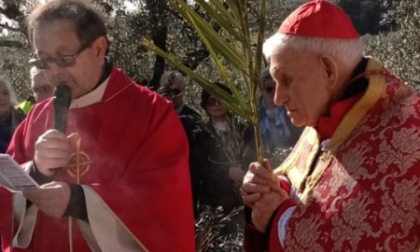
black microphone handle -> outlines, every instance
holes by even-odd
[[[66,134],[67,123],[68,109],[64,108],[55,108],[54,113],[54,118],[53,127],[58,131],[64,134]]]
[[[56,86],[56,88],[54,94],[55,98],[54,99],[54,116],[53,127],[58,131],[64,134],[66,133],[67,119],[69,109],[71,101],[71,91],[70,87],[66,84],[65,83],[61,83]]]

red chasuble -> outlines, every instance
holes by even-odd
[[[109,211],[115,218],[115,223],[122,226],[124,231],[132,236],[135,243],[145,251],[195,251],[193,213],[188,162],[188,144],[181,124],[175,111],[169,102],[147,89],[136,84],[120,70],[114,68],[101,101],[82,108],[70,109],[67,128],[68,134],[76,132],[81,136],[80,146],[72,155],[68,166],[55,175],[54,180],[76,183],[77,173],[80,177],[80,184],[93,190],[103,202],[103,211]],[[28,249],[11,249],[11,240],[16,230],[17,222],[13,223],[12,195],[1,188],[0,193],[0,228],[4,251],[69,251],[68,218],[51,218],[39,211],[37,215],[36,224]],[[39,136],[52,127],[53,115],[53,101],[49,100],[36,106],[16,132],[8,151],[19,163],[23,164],[33,159],[35,142]],[[73,242],[73,251],[91,251],[82,236],[77,223],[73,220],[72,230]],[[88,212],[89,219],[95,219],[96,213]]]
[[[349,109],[343,108],[338,111],[347,111],[337,126],[330,127],[334,120],[319,129],[306,128],[291,154],[276,171],[279,176],[281,186],[291,195],[275,212],[265,234],[258,233],[250,222],[248,223],[245,244],[248,252],[268,250],[275,252],[285,251],[298,252],[314,251],[318,252],[331,251],[419,251],[420,247],[420,97],[413,88],[403,83],[384,69],[373,59],[369,59],[366,71],[366,77],[369,82],[366,92],[356,101],[348,101],[343,104],[352,105]],[[329,138],[329,144],[320,141]],[[336,117],[341,117],[339,112]]]
[[[326,148],[311,172],[310,166],[315,162],[320,145],[320,136],[314,128],[306,128],[292,154],[276,172],[287,175],[292,186],[301,193],[300,198],[292,205],[296,206],[287,224],[286,233],[281,235],[280,220],[288,205],[281,205],[275,214],[270,231],[269,251],[419,251],[420,243],[420,97],[413,88],[404,84],[398,79],[387,72],[374,60],[370,58],[366,71],[381,70],[374,74],[368,76],[369,84],[367,91],[360,99],[346,114],[339,124]],[[284,236],[284,245],[279,241]]]

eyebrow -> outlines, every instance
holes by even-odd
[[[281,74],[289,75],[290,73],[286,67],[282,66],[276,66],[271,69],[270,68],[270,73],[274,80],[274,74],[279,74],[280,71],[280,75]]]
[[[57,55],[64,56],[74,53],[73,50],[77,50],[77,48],[75,49],[68,49],[70,48],[63,46],[61,46],[57,48],[52,55],[44,51],[36,51],[34,52],[34,56],[38,56],[42,55],[51,56]]]

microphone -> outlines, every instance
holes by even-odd
[[[67,84],[62,82],[57,85],[54,92],[54,118],[53,127],[58,131],[64,134],[66,133],[67,119],[67,117],[69,109],[71,102],[71,89]]]

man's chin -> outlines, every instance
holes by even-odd
[[[307,123],[303,120],[299,118],[290,117],[291,119],[291,123],[296,127],[301,127],[312,126],[308,124],[310,123]]]

